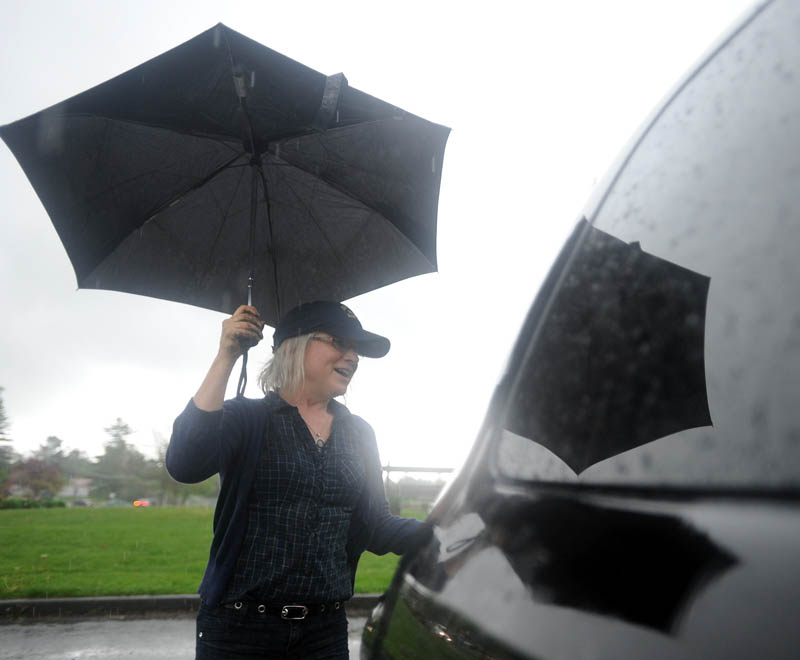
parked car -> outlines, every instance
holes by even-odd
[[[426,547],[401,561],[391,586],[365,625],[362,658],[648,658],[799,658],[800,650],[800,3],[790,0],[761,3],[692,70],[648,120],[593,197],[534,301],[467,462],[433,508],[434,537]]]

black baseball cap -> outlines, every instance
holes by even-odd
[[[319,331],[325,332],[335,337],[351,341],[355,346],[358,354],[366,357],[379,358],[385,356],[390,348],[390,342],[387,338],[364,330],[361,324],[353,312],[343,304],[330,301],[317,301],[301,304],[287,313],[279,323],[273,335],[273,353],[285,339]]]

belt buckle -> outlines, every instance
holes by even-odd
[[[308,608],[304,605],[284,605],[281,610],[281,618],[287,620],[301,620],[305,619],[308,613]]]

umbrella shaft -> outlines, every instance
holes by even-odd
[[[250,270],[248,280],[247,296],[248,300],[247,304],[252,306],[252,299],[254,279],[254,271],[255,267],[254,252],[257,199],[257,195],[259,172],[256,164],[251,164],[251,197],[250,220],[249,253],[249,266]]]

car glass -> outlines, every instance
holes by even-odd
[[[590,225],[582,220],[573,239],[577,247],[564,262],[553,291],[528,339],[531,343],[509,396],[495,465],[506,477],[594,483],[763,488],[800,486],[800,163],[800,38],[800,4],[776,1],[724,45],[685,85],[659,116],[633,152]]]

